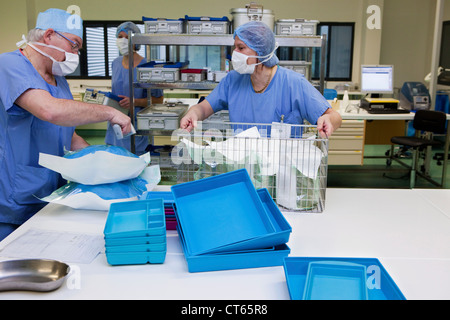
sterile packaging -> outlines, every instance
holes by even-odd
[[[139,176],[133,179],[126,180],[113,183],[100,184],[96,185],[85,185],[73,182],[70,182],[58,189],[48,196],[40,199],[42,201],[64,205],[75,209],[107,211],[112,203],[119,202],[137,200],[146,192],[153,190],[156,185],[160,182],[160,169],[158,165],[154,165],[145,168]]]
[[[63,157],[40,153],[39,160],[40,165],[61,174],[63,178],[69,181],[90,185],[110,183],[131,179],[138,177],[150,162],[150,154],[147,153],[139,157],[121,147],[104,145],[94,145],[75,152],[69,152]]]

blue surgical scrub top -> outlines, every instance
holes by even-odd
[[[65,150],[70,150],[75,127],[62,127],[39,119],[29,112],[14,103],[22,93],[30,89],[38,89],[48,91],[54,98],[73,99],[69,86],[64,77],[55,76],[56,86],[47,83],[40,75],[19,49],[13,52],[0,54],[0,223],[21,224],[43,207],[46,203],[37,199],[47,196],[65,183],[60,174],[38,165],[39,153],[45,153],[58,156],[63,156]]]
[[[129,70],[124,68],[122,64],[123,57],[121,56],[112,61],[112,93],[115,95],[123,95],[128,97],[130,96],[129,75]],[[117,139],[109,122],[105,138],[105,143],[111,145],[120,146],[130,151],[131,149],[131,136],[123,139]],[[144,153],[148,143],[148,136],[135,136],[136,154],[140,155]],[[134,95],[135,99],[147,98],[147,89],[139,88],[134,88]],[[161,97],[163,94],[163,90],[157,89],[151,89],[151,97]],[[135,107],[135,119],[138,112],[144,108],[141,107]],[[135,67],[133,73],[135,82],[137,76]],[[147,63],[144,59],[140,64]]]
[[[321,93],[311,85],[309,81],[301,74],[285,68],[278,66],[275,75],[266,90],[262,93],[256,93],[253,88],[249,74],[242,75],[235,71],[231,71],[207,97],[206,99],[210,104],[215,112],[222,110],[229,110],[230,122],[249,123],[265,123],[280,122],[283,115],[283,122],[293,124],[303,124],[303,120],[307,120],[311,124],[315,125],[318,119],[330,106]]]

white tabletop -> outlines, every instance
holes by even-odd
[[[363,257],[378,258],[407,299],[450,299],[450,221],[449,208],[450,190],[368,189],[339,189],[329,188],[326,194],[325,210],[321,213],[284,213],[293,230],[288,245],[291,249],[290,256],[329,257]],[[167,231],[167,253],[165,263],[158,265],[109,266],[103,252],[90,264],[70,265],[78,270],[78,278],[69,278],[57,291],[45,293],[21,292],[0,292],[0,299],[257,299],[290,299],[282,266],[209,272],[189,273],[176,231]],[[102,235],[108,212],[97,211],[75,210],[59,205],[49,204],[15,232],[0,243],[0,249],[31,228],[39,228],[47,230],[72,231]],[[0,260],[12,259],[0,256]]]

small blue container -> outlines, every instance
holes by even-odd
[[[311,263],[325,262],[336,265],[342,263],[350,263],[365,266],[367,271],[366,277],[367,295],[367,300],[406,300],[404,295],[390,276],[378,259],[374,258],[359,258],[319,257],[286,257],[284,260],[284,268],[287,285],[291,300],[303,300],[306,285],[309,280],[308,275],[309,267]],[[356,290],[360,293],[360,288]]]
[[[149,244],[128,245],[110,246],[106,245],[105,247],[107,255],[109,253],[114,253],[135,252],[159,252],[166,251],[166,242],[161,242],[163,243]]]
[[[144,192],[140,198],[140,200],[157,199],[158,199],[162,198],[165,206],[176,203],[175,202],[171,191],[146,191],[148,192]]]
[[[229,252],[231,248],[237,250],[269,247],[278,244],[267,242],[265,238],[273,236],[276,232],[274,225],[245,169],[238,170],[199,180],[172,186],[171,190],[175,199],[177,219],[183,233],[187,252],[191,255],[196,255],[217,252]]]
[[[105,239],[105,245],[108,246],[117,246],[138,245],[160,244],[166,242],[166,236],[165,234],[157,236],[137,237],[115,238],[111,238]]]
[[[124,265],[145,264],[149,263],[152,264],[160,264],[164,263],[166,254],[165,250],[160,252],[130,252],[112,253],[106,254],[107,262],[111,265]]]
[[[143,237],[162,235],[166,234],[165,217],[163,199],[152,199],[146,200],[120,202],[111,204],[104,230],[105,239],[116,238]]]
[[[309,263],[308,268],[305,288],[303,294],[303,300],[367,300],[368,296],[366,282],[366,268],[364,265],[339,261],[318,261]]]

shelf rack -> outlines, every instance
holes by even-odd
[[[208,35],[204,34],[197,35],[195,34],[132,34],[129,38],[129,52],[133,52],[132,47],[136,45],[193,46],[191,45],[202,46],[234,46],[233,34]],[[134,123],[134,87],[151,89],[155,88],[166,89],[172,89],[176,88],[198,90],[213,90],[218,83],[212,81],[192,82],[179,81],[177,82],[164,82],[142,83],[134,82],[133,67],[133,55],[129,55],[129,72],[130,94],[130,117]],[[326,35],[318,36],[275,35],[275,39],[279,47],[298,47],[321,48],[320,63],[320,79],[319,77],[320,92],[323,93],[324,85],[324,70],[326,50]],[[135,140],[133,135],[131,138],[131,152],[135,153]]]

